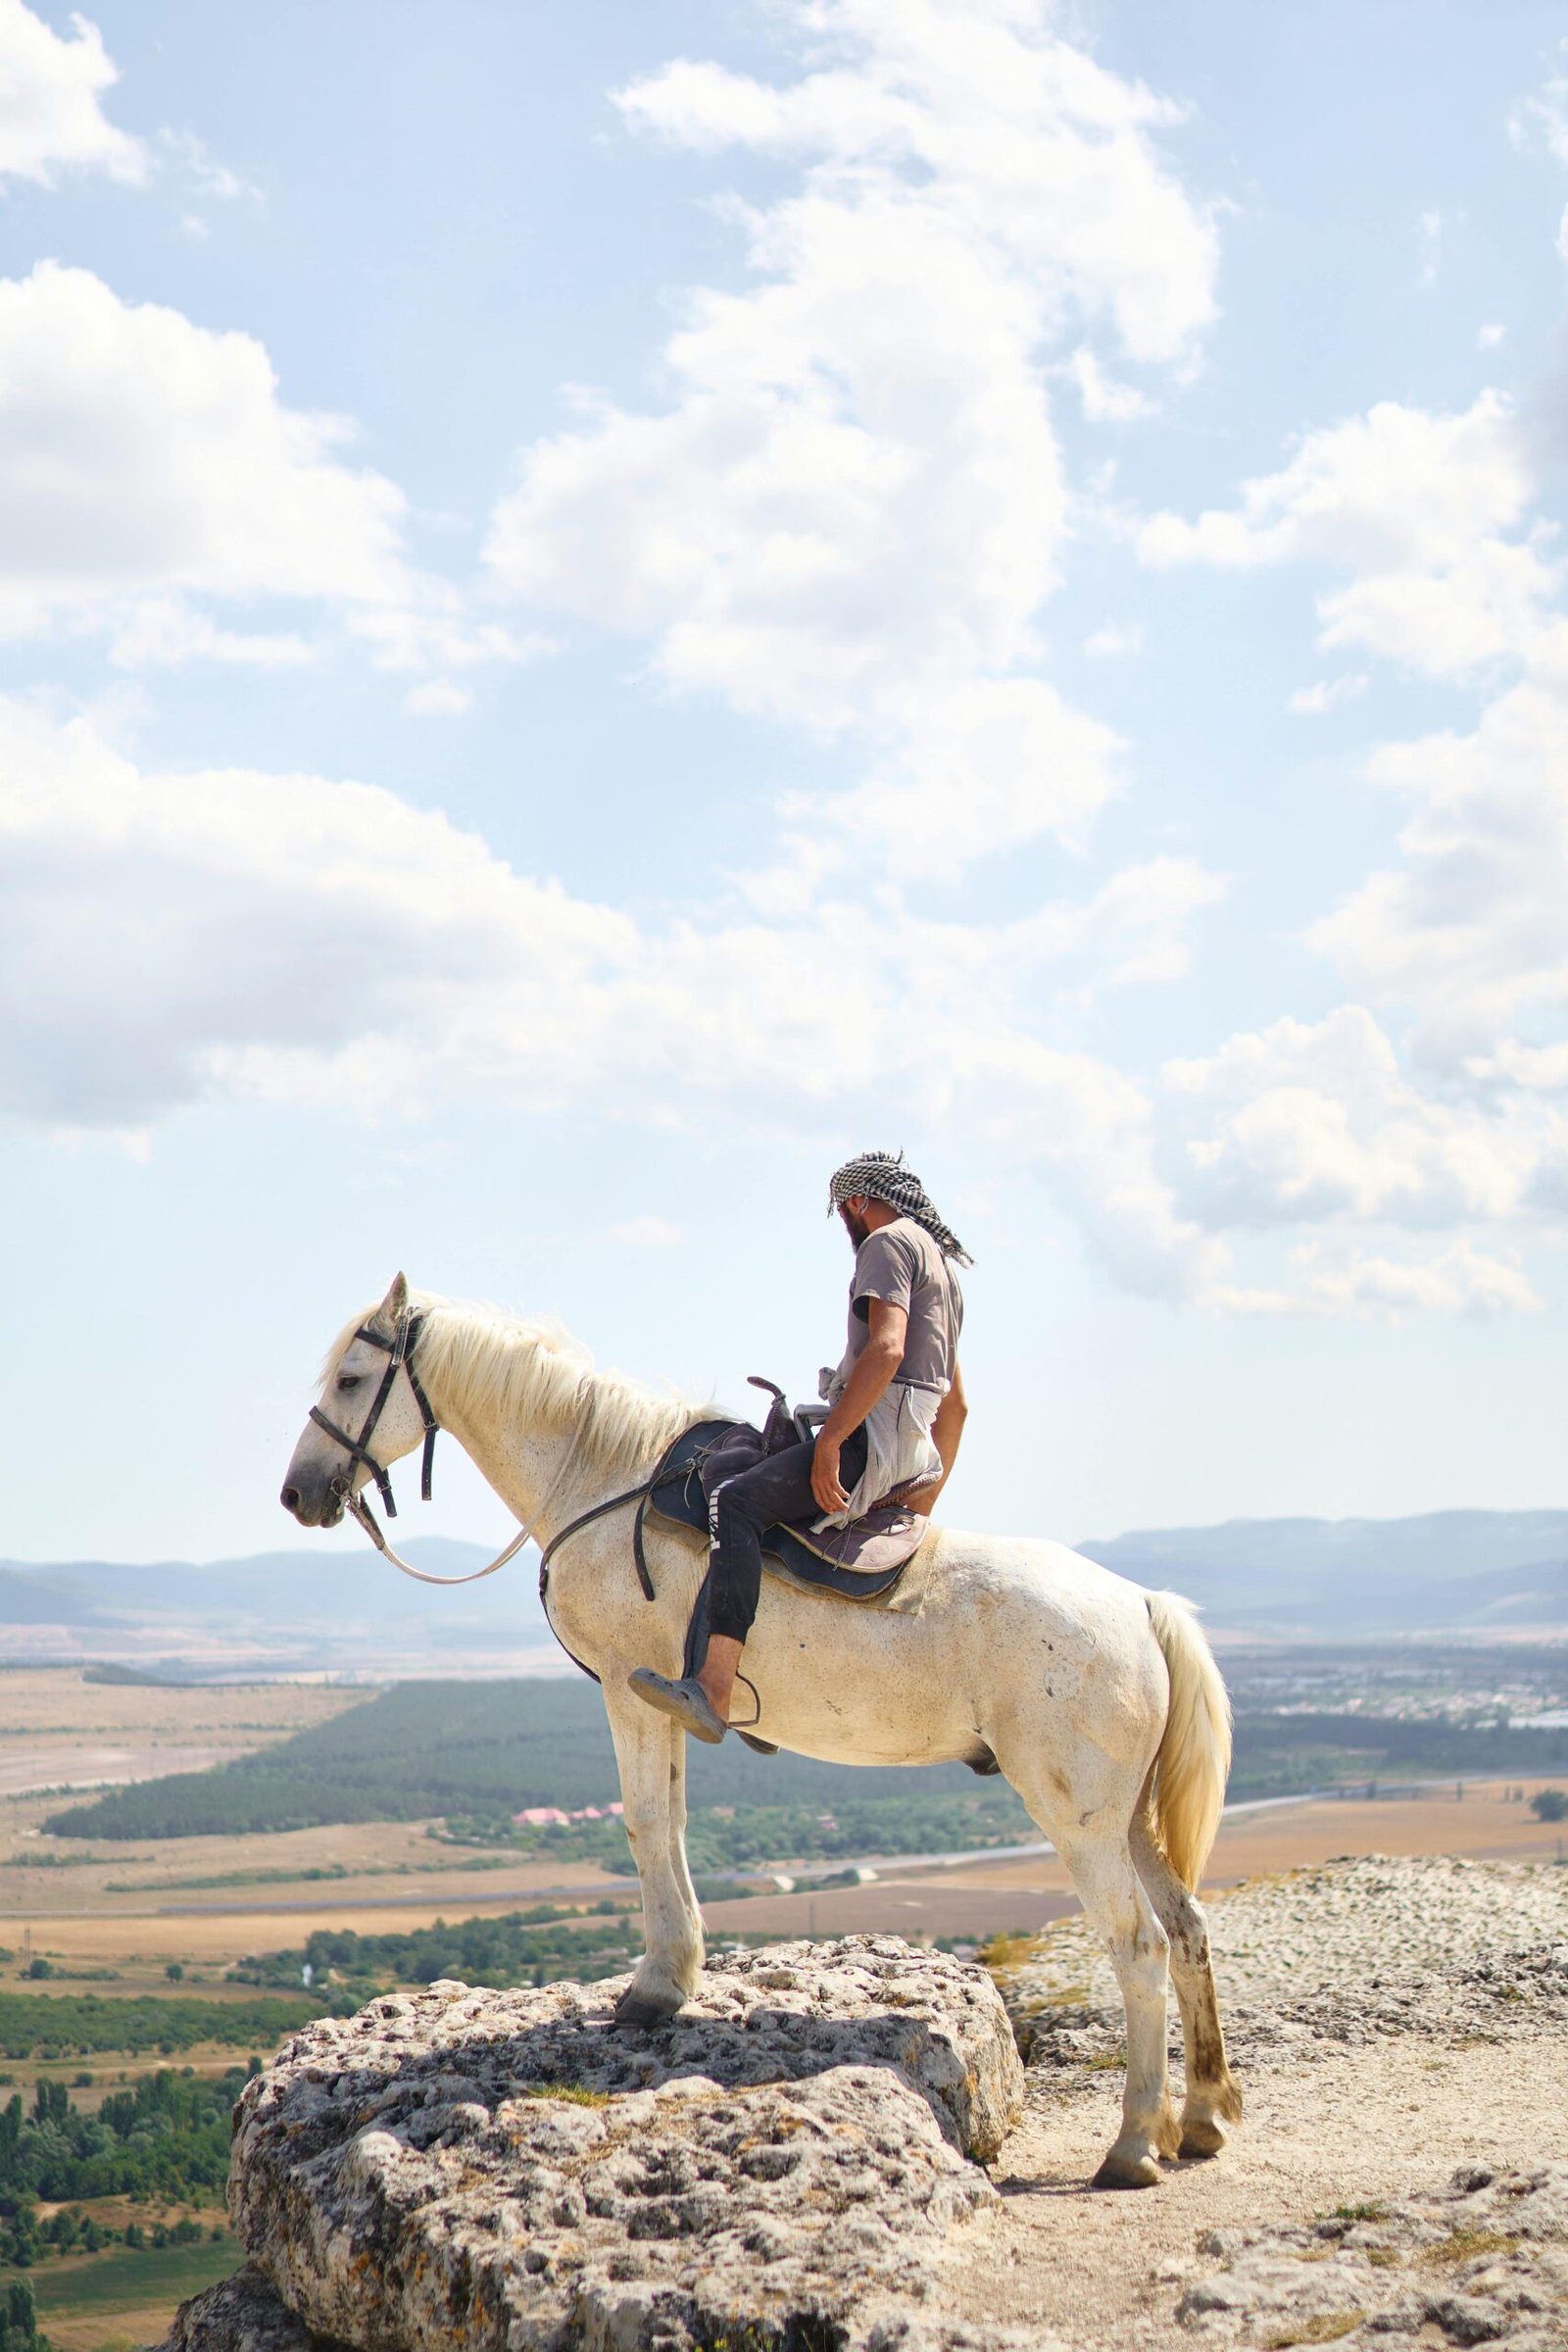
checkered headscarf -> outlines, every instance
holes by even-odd
[[[945,1254],[966,1268],[974,1262],[939,1215],[918,1177],[905,1163],[903,1153],[872,1150],[862,1153],[840,1166],[830,1180],[829,1214],[849,1198],[860,1196],[880,1200],[924,1227]]]

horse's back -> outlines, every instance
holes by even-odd
[[[1060,1614],[1078,1623],[1105,1620],[1125,1624],[1147,1621],[1147,1590],[1062,1543],[1046,1538],[1003,1537],[938,1527],[927,1540],[935,1546],[930,1563],[928,1591],[930,1600],[959,1606],[975,1602],[990,1609],[1009,1604]]]

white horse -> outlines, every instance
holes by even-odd
[[[1194,1895],[1221,1810],[1230,1744],[1228,1698],[1189,1605],[1172,1594],[1148,1592],[1057,1544],[931,1530],[928,1592],[919,1614],[894,1613],[766,1579],[744,1663],[760,1700],[760,1732],[782,1748],[839,1763],[889,1766],[994,1758],[1070,1872],[1088,1917],[1107,1940],[1126,2008],[1127,2067],[1121,2130],[1097,2175],[1101,2185],[1145,2186],[1159,2180],[1158,2158],[1215,2154],[1242,2106],[1225,2059],[1203,1913]],[[435,1422],[455,1437],[512,1511],[544,1543],[591,1506],[638,1483],[699,1412],[605,1373],[557,1326],[410,1293],[401,1273],[382,1301],[347,1327],[328,1354],[318,1408],[350,1444],[308,1422],[290,1462],[281,1499],[303,1526],[334,1525],[370,1475],[417,1447],[426,1428],[417,1389],[398,1364],[398,1340],[417,1317],[413,1365]],[[646,1951],[616,2014],[626,2024],[662,2022],[692,1995],[704,1958],[703,1928],[685,1855],[685,1735],[626,1688],[634,1666],[679,1674],[688,1620],[707,1564],[700,1537],[651,1520],[646,1551],[658,1598],[650,1605],[633,1572],[629,1509],[574,1533],[551,1563],[546,1610],[556,1637],[601,1679],[642,1894]],[[1167,1974],[1174,1974],[1187,2049],[1185,2104],[1177,2120],[1167,2084]]]

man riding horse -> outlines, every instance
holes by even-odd
[[[901,1154],[872,1151],[845,1163],[830,1180],[829,1214],[837,1207],[855,1250],[846,1350],[823,1390],[830,1408],[814,1438],[773,1452],[715,1487],[710,1501],[710,1627],[704,1662],[696,1674],[677,1681],[642,1667],[628,1677],[633,1691],[708,1743],[722,1740],[742,1651],[760,1600],[764,1530],[806,1519],[816,1506],[816,1528],[844,1527],[892,1497],[912,1511],[929,1511],[954,1468],[966,1410],[956,1352],[964,1306],[953,1266],[972,1263]]]

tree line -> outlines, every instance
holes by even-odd
[[[428,1984],[447,1978],[500,1987],[539,1984],[564,1978],[587,1979],[612,1973],[630,1962],[633,1935],[631,1922],[619,1905],[602,1900],[588,1916],[547,1904],[501,1917],[476,1917],[406,1931],[364,1934],[346,1929],[317,1929],[300,1947],[253,1956],[228,1973],[238,1981],[266,1984],[299,1984],[307,1966],[317,1986],[337,1976],[359,1998],[385,1983]]]
[[[235,2067],[215,2078],[164,2069],[105,2097],[96,2111],[74,2102],[64,2082],[45,2081],[36,2083],[30,2107],[15,2092],[0,2112],[0,2258],[23,2269],[35,2262],[47,2238],[37,2220],[37,2205],[117,2196],[170,2195],[197,2205],[220,2201],[226,2180],[231,2109],[248,2075],[261,2070],[254,2057],[247,2068]],[[115,2234],[89,2217],[55,2217],[48,2226],[49,2241],[95,2250]],[[140,2225],[132,2223],[123,2234],[130,2245],[146,2239]]]
[[[239,2048],[271,2047],[320,2012],[321,2004],[304,1997],[260,1999],[236,2003],[150,1995],[122,1999],[91,1994],[64,1995],[0,1992],[0,2050],[9,2059],[59,2058],[109,2051],[136,2053],[155,2050],[166,2056],[207,2041]]]

